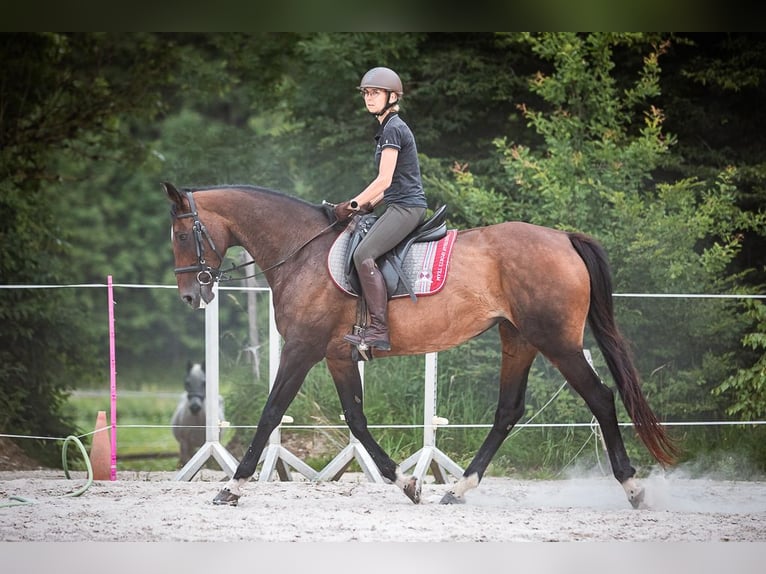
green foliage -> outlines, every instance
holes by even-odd
[[[661,132],[663,113],[646,102],[658,92],[658,52],[649,53],[633,82],[627,86],[618,84],[613,63],[614,50],[622,44],[633,45],[634,35],[592,34],[585,37],[573,34],[524,35],[522,40],[531,45],[533,51],[552,63],[551,73],[538,72],[530,81],[530,90],[544,100],[546,106],[539,110],[520,103],[526,122],[545,140],[545,147],[540,150],[513,143],[504,137],[497,140],[506,176],[515,185],[512,216],[542,225],[589,231],[593,235],[616,217],[608,209],[614,196],[620,197],[642,191],[674,141]]]
[[[0,334],[0,432],[23,435],[60,437],[68,435],[72,424],[60,411],[74,377],[83,372],[87,373],[93,364],[87,353],[92,347],[74,335],[73,326],[77,324],[78,318],[73,307],[71,293],[54,293],[44,290],[4,290],[0,307],[0,322],[7,326]],[[28,447],[47,462],[55,460],[56,450],[49,442],[41,441],[35,443],[25,442],[24,447]]]
[[[92,369],[93,363],[90,359],[91,345],[75,336],[80,319],[73,304],[74,298],[72,290],[3,290],[0,299],[0,376],[0,432],[44,436],[65,436],[70,426],[60,409],[74,374]],[[0,270],[4,281],[22,283],[56,283],[60,276],[57,258],[62,251],[52,214],[48,213],[41,194],[28,186],[26,190],[6,180],[1,184],[0,201]],[[33,445],[49,461],[55,454],[44,441]]]
[[[457,226],[467,228],[496,223],[504,221],[509,201],[506,195],[484,187],[478,178],[468,168],[467,164],[454,164],[449,172],[436,161],[423,156],[421,163],[424,184],[429,188],[429,198],[437,205],[448,205],[447,213],[450,223]]]
[[[752,318],[753,328],[742,339],[743,346],[753,351],[748,361],[749,365],[743,365],[737,372],[730,376],[714,389],[715,394],[729,397],[731,404],[726,410],[727,414],[741,417],[746,420],[760,420],[766,415],[766,306],[763,302],[756,299],[748,299],[743,306],[747,315]]]

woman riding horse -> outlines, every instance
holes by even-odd
[[[342,221],[361,211],[369,212],[382,201],[387,208],[358,245],[353,257],[363,295],[370,317],[370,325],[359,334],[350,333],[344,339],[356,347],[365,346],[385,351],[391,350],[387,317],[388,297],[384,279],[376,263],[376,259],[393,248],[423,221],[427,205],[422,183],[415,139],[409,127],[399,116],[399,101],[403,94],[402,81],[392,69],[377,67],[368,71],[363,77],[358,88],[362,94],[367,110],[377,117],[380,127],[375,137],[376,145],[374,157],[379,174],[364,190],[352,199],[338,204],[335,208],[336,217]]]

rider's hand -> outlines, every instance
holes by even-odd
[[[355,207],[352,207],[352,201],[345,201],[338,204],[334,207],[334,211],[337,221],[345,221],[355,214],[359,211],[359,208],[354,201]]]

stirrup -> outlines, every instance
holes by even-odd
[[[343,340],[347,342],[351,345],[351,356],[354,361],[371,361],[373,357],[372,349],[364,342],[364,328],[358,325],[354,325],[351,333],[344,335]]]
[[[360,347],[364,345],[364,341],[363,336],[359,335],[355,333],[351,333],[344,335],[343,340],[349,343],[354,346]]]
[[[361,351],[366,351],[371,348],[383,351],[390,351],[391,349],[390,341],[383,339],[366,340],[366,330],[354,326],[354,332],[344,335],[343,340],[356,347]]]
[[[361,351],[366,351],[371,348],[377,349],[383,351],[390,351],[391,347],[390,342],[383,340],[377,340],[367,341],[364,337],[353,334],[347,334],[342,338],[347,342],[353,346],[357,347]]]
[[[347,342],[356,347],[363,347],[362,351],[368,349],[364,344],[364,337],[365,327],[359,324],[354,324],[352,327],[352,332],[344,335],[343,340]]]

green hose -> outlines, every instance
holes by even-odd
[[[68,479],[71,478],[68,470],[67,453],[68,445],[70,441],[74,442],[80,450],[86,463],[88,476],[86,484],[80,488],[72,492],[61,495],[64,497],[76,497],[81,495],[86,492],[93,482],[93,475],[92,464],[85,448],[80,440],[75,436],[71,435],[65,438],[62,449],[62,463],[65,474]],[[0,508],[33,504],[39,503],[35,500],[19,496],[11,496],[10,499],[14,502],[4,503],[0,504]]]

